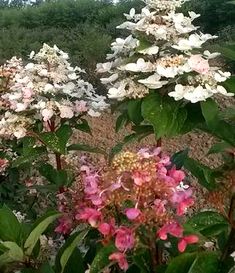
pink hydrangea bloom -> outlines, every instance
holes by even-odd
[[[194,203],[194,201],[192,197],[191,198],[192,192],[191,188],[186,190],[180,190],[175,192],[172,197],[171,200],[175,205],[176,203],[177,209],[177,215],[181,216],[182,215],[185,213],[188,207],[193,205]]]
[[[77,214],[76,214],[75,218],[78,220],[82,220],[86,221],[93,227],[97,227],[99,222],[100,222],[101,218],[101,212],[96,210],[92,208],[86,207]]]
[[[114,253],[109,256],[109,260],[114,261],[116,261],[118,264],[120,268],[121,269],[125,271],[128,269],[128,264],[125,254],[120,252],[116,252]]]
[[[171,222],[173,223],[166,224],[159,230],[157,234],[161,240],[167,240],[168,236],[167,235],[169,234],[173,236],[178,238],[182,237],[183,233],[183,228],[180,224],[176,222]]]
[[[201,74],[206,74],[208,73],[210,68],[208,60],[204,59],[201,55],[197,54],[198,55],[192,55],[188,61],[189,65],[191,68],[193,70]]]
[[[135,242],[134,238],[133,231],[129,228],[123,226],[119,228],[116,231],[115,246],[116,246],[118,250],[123,251],[127,251],[125,250],[132,249],[134,246],[134,242]]]

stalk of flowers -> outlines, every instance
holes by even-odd
[[[176,11],[187,0],[145,0],[146,5],[138,15],[133,7],[129,14],[125,14],[127,21],[116,28],[130,30],[132,34],[125,38],[118,38],[112,43],[111,47],[112,53],[107,55],[107,62],[103,63],[97,64],[97,72],[105,75],[101,80],[103,84],[107,85],[109,98],[121,100],[128,98],[141,98],[147,95],[150,90],[156,90],[160,89],[161,94],[167,94],[172,97],[177,101],[182,99],[195,103],[199,101],[203,101],[217,93],[227,96],[233,96],[233,93],[228,93],[222,85],[231,75],[229,72],[225,72],[213,65],[213,59],[217,57],[219,53],[211,53],[207,50],[201,51],[202,46],[209,40],[218,38],[209,34],[203,34],[192,22],[201,15],[190,11],[188,17]]]
[[[35,120],[40,120],[54,127],[54,124],[60,123],[60,119],[70,119],[74,117],[80,117],[87,113],[92,116],[98,116],[100,111],[105,109],[107,105],[105,101],[105,97],[97,95],[92,85],[81,78],[81,74],[86,72],[78,67],[72,67],[68,61],[69,55],[56,47],[58,46],[51,47],[46,44],[44,44],[41,50],[36,55],[34,51],[30,55],[31,62],[25,65],[19,60],[13,57],[5,67],[9,66],[14,67],[13,77],[9,87],[1,95],[1,101],[5,106],[4,113],[0,122],[0,136],[13,135],[18,138],[24,137],[29,127],[34,124]]]
[[[185,234],[183,226],[184,216],[187,211],[187,208],[193,205],[194,201],[191,188],[183,183],[186,174],[181,170],[177,170],[173,167],[169,157],[162,154],[160,148],[155,149],[142,149],[136,153],[130,152],[122,152],[114,158],[110,167],[104,167],[102,171],[97,171],[92,167],[88,165],[82,166],[82,183],[79,188],[79,194],[75,191],[72,195],[72,205],[64,196],[60,196],[61,199],[59,209],[65,212],[65,214],[56,230],[65,233],[72,229],[73,221],[83,222],[87,223],[92,227],[98,229],[102,237],[103,244],[115,243],[116,251],[108,257],[110,260],[118,263],[120,268],[124,270],[128,270],[128,265],[127,258],[137,249],[143,246],[148,247],[153,254],[153,260],[157,257],[155,246],[156,240],[167,240],[172,236],[178,238],[178,251],[184,252],[188,244],[198,243],[199,238],[193,234]],[[81,198],[81,191],[83,188],[83,198]],[[68,210],[72,207],[72,211]]]

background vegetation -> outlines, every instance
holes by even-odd
[[[0,0],[0,64],[15,55],[25,58],[28,53],[33,50],[37,51],[43,42],[45,42],[51,45],[56,44],[60,48],[69,53],[73,64],[82,66],[87,70],[89,80],[95,84],[100,86],[94,71],[97,62],[103,61],[107,52],[108,52],[111,41],[123,33],[115,27],[123,21],[123,13],[128,12],[133,5],[139,10],[143,5],[142,0],[120,0],[116,5],[110,0],[45,0],[37,0],[28,5],[29,1],[21,0]],[[195,0],[188,2],[185,8],[194,10],[202,14],[197,24],[201,26],[204,31],[214,34],[219,34],[221,42],[235,40],[235,6],[230,4],[229,0]]]

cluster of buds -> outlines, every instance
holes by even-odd
[[[59,225],[56,230],[63,233],[69,232],[72,228],[73,222],[83,222],[87,223],[98,230],[103,238],[103,244],[114,242],[117,250],[109,257],[111,261],[118,262],[121,269],[127,270],[128,266],[127,258],[130,253],[136,249],[144,245],[149,246],[150,243],[157,240],[167,240],[171,236],[178,238],[178,251],[183,252],[189,244],[198,242],[198,237],[194,235],[185,235],[182,223],[188,207],[192,206],[194,202],[192,195],[192,189],[183,183],[185,176],[184,171],[175,169],[171,162],[169,157],[161,153],[160,148],[154,149],[141,149],[138,153],[130,152],[122,152],[114,158],[110,167],[105,166],[102,170],[96,171],[92,166],[84,165],[81,168],[82,176],[81,183],[77,191],[71,190],[72,197],[66,199],[65,194],[60,195],[60,201],[59,210],[65,213],[61,219]]]
[[[69,119],[81,116],[87,113],[92,116],[98,116],[101,110],[104,110],[107,106],[104,96],[97,95],[92,85],[81,78],[81,74],[86,72],[78,67],[72,67],[68,61],[69,55],[56,47],[58,46],[51,47],[46,44],[44,44],[41,50],[36,54],[33,51],[30,55],[31,62],[24,65],[22,61],[14,57],[2,67],[2,79],[4,77],[0,99],[2,111],[2,116],[0,122],[0,136],[13,135],[18,138],[25,136],[27,130],[37,119],[48,123],[51,119],[55,122],[61,119]]]
[[[177,8],[181,7],[185,0],[145,0],[146,8],[145,6],[138,15],[133,7],[128,14],[124,14],[127,20],[116,28],[131,30],[131,35],[124,39],[119,38],[111,44],[111,49],[113,53],[107,55],[107,63],[102,63],[97,65],[97,72],[105,75],[101,80],[103,84],[107,85],[109,98],[120,100],[127,98],[137,98],[145,97],[151,89],[156,90],[161,89],[161,94],[166,94],[172,97],[177,101],[183,99],[192,103],[203,101],[215,94],[219,94],[227,96],[233,96],[233,93],[228,93],[222,84],[225,81],[232,75],[228,72],[223,72],[219,68],[214,66],[211,60],[217,57],[219,53],[211,53],[207,50],[201,51],[202,46],[209,40],[218,38],[209,34],[204,34],[198,31],[198,27],[194,26],[193,21],[201,15],[189,11],[189,16],[177,12]],[[189,79],[198,75],[204,80],[193,82]]]

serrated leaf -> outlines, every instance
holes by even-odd
[[[114,245],[107,245],[100,249],[94,259],[90,267],[90,269],[89,273],[98,273],[102,272],[102,268],[103,269],[109,265],[110,263],[109,257],[116,249]]]
[[[0,243],[9,250],[5,251],[1,256],[0,254],[0,267],[1,267],[9,263],[16,262],[23,262],[24,258],[24,254],[22,249],[14,242],[7,241],[5,242]]]
[[[31,255],[34,248],[40,237],[45,231],[51,223],[55,221],[61,214],[55,211],[53,211],[47,213],[37,220],[34,225],[31,232],[30,233],[24,244],[25,252],[25,254],[30,256]]]

